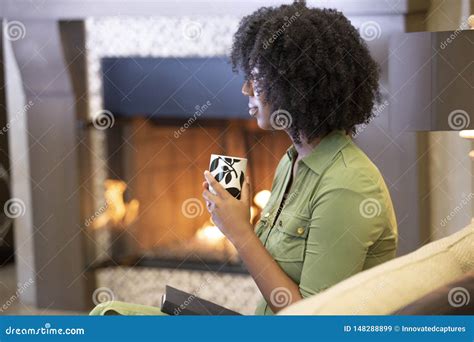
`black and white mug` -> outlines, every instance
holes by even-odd
[[[244,182],[247,163],[247,159],[237,157],[213,154],[211,155],[209,170],[210,172],[221,185],[235,198],[240,199],[242,187]],[[209,189],[212,193],[216,194],[210,185]]]

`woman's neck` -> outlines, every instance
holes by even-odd
[[[294,140],[292,136],[290,134],[290,139],[292,140],[293,144],[294,145],[297,152],[297,161],[300,160],[311,153],[314,148],[318,145],[321,140],[321,138],[317,137],[312,140],[311,142],[307,142],[305,138],[300,138],[301,142],[297,144]]]

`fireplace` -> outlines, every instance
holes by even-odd
[[[240,94],[241,81],[221,59],[184,59],[174,63],[160,59],[107,58],[103,61],[104,83],[104,109],[89,126],[91,130],[101,130],[105,136],[107,178],[104,183],[104,202],[90,226],[95,231],[109,231],[109,259],[95,266],[124,265],[165,267],[211,271],[246,273],[234,247],[213,224],[202,197],[203,170],[208,169],[210,154],[215,153],[248,158],[247,170],[252,180],[254,202],[251,209],[252,223],[255,224],[269,196],[275,168],[290,142],[283,131],[262,131],[247,113],[246,99]],[[186,84],[179,87],[168,79],[174,75]],[[217,81],[207,75],[213,70],[218,70]],[[206,77],[193,78],[202,70],[206,71]],[[160,95],[173,93],[169,86],[174,88],[174,94],[166,98]],[[188,79],[182,72],[194,75]]]

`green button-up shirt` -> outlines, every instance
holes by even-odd
[[[298,153],[292,144],[280,161],[275,173],[270,197],[255,228],[256,234],[279,265],[292,280],[299,285],[300,292],[303,298],[313,295],[357,273],[392,259],[395,255],[397,246],[397,223],[390,195],[382,176],[377,168],[344,131],[334,131],[321,140],[311,153],[299,161],[297,173],[289,192],[284,196],[285,191],[292,174],[292,164]],[[255,311],[257,315],[274,314],[263,298]],[[276,305],[285,301],[285,293],[281,293],[281,298],[275,298]],[[283,207],[277,216],[278,209],[283,200]]]

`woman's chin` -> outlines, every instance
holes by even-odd
[[[267,121],[262,120],[259,118],[257,118],[257,125],[258,125],[260,129],[265,130],[273,130],[273,129],[269,122]]]

